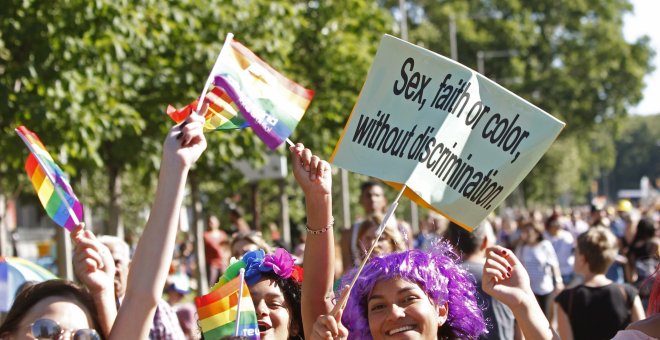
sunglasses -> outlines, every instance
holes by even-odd
[[[31,335],[37,339],[57,340],[62,339],[65,332],[62,328],[56,321],[49,319],[39,319],[31,324]],[[79,329],[71,332],[71,339],[76,340],[100,340],[101,338],[99,334],[93,329]]]

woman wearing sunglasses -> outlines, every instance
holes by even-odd
[[[100,321],[97,317],[98,314],[91,295],[74,284],[63,280],[51,280],[27,286],[20,292],[0,328],[0,339],[60,339],[64,338],[76,340],[103,340]]]

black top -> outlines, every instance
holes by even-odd
[[[617,284],[613,283],[602,287],[589,287],[581,285],[574,288],[565,290],[558,295],[555,300],[568,315],[575,340],[586,339],[611,339],[619,330],[623,330],[631,321],[631,311],[634,300],[638,293],[636,288],[628,284]]]
[[[499,301],[482,291],[482,275],[484,263],[467,261],[462,263],[462,266],[475,276],[476,286],[478,292],[477,296],[478,306],[482,309],[483,315],[487,325],[488,333],[479,337],[480,340],[510,340],[514,339],[514,317],[512,311],[505,305]]]

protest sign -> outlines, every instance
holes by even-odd
[[[440,213],[470,231],[499,205],[531,170],[558,135],[565,124],[542,110],[474,71],[452,60],[389,35],[384,35],[357,102],[331,158],[333,164],[351,171],[379,178],[399,190],[406,184],[405,195],[420,205]]]

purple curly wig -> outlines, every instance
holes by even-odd
[[[425,251],[413,250],[372,258],[366,265],[352,290],[342,317],[342,321],[349,331],[349,339],[373,339],[370,331],[367,313],[367,300],[377,281],[399,278],[415,283],[427,294],[433,304],[437,305],[448,304],[448,317],[446,322],[438,331],[439,338],[443,336],[463,338],[475,338],[486,332],[486,325],[481,310],[478,305],[474,280],[472,276],[458,265],[458,258],[447,242],[440,242],[431,249]],[[353,270],[343,277],[341,288],[349,284],[357,271]]]

